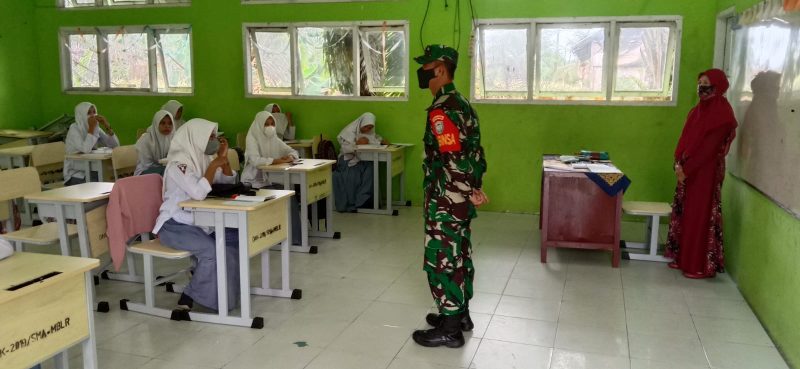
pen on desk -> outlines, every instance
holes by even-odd
[[[324,162],[319,162],[321,163],[314,164],[314,167],[319,166],[325,164]]]

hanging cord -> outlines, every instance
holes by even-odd
[[[469,50],[469,56],[471,59],[474,55],[474,52],[476,40],[475,34],[478,30],[477,16],[476,15],[473,4],[472,5],[472,0],[469,0],[470,11],[471,15],[471,24],[472,26],[470,31]]]
[[[454,40],[453,44],[454,44],[457,51],[460,49],[461,32],[460,17],[460,0],[456,0],[456,6],[454,20],[454,33],[453,31]]]
[[[421,47],[424,51],[425,45],[423,39],[423,32],[428,13],[430,5],[430,0],[428,0],[427,3],[425,10],[424,16],[421,24],[419,34]]]

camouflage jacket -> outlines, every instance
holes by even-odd
[[[474,218],[477,214],[474,206],[469,199],[473,189],[480,189],[482,185],[482,178],[487,169],[484,152],[480,142],[480,133],[477,115],[465,98],[455,90],[455,86],[451,83],[443,87],[437,94],[428,112],[425,133],[423,138],[425,153],[422,166],[424,172],[423,187],[425,199],[424,206],[424,215],[427,220],[446,222],[455,222],[464,221]]]

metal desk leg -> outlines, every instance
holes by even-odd
[[[379,171],[380,165],[379,154],[376,154],[375,160],[373,160],[373,209],[376,211],[380,210],[380,180]]]
[[[83,368],[94,369],[98,368],[98,362],[96,348],[96,343],[94,317],[92,309],[88,309],[88,324],[89,336],[82,344]],[[87,306],[93,306],[94,300],[94,288],[92,274],[86,271],[85,276],[86,300]]]
[[[227,297],[228,293],[227,289],[226,246],[225,237],[224,214],[218,211],[214,212],[215,226],[215,235],[217,272],[218,294],[218,315],[221,317],[227,317],[228,313],[228,308]]]
[[[308,210],[307,177],[305,174],[299,175],[300,194],[296,193],[295,196],[299,196],[298,201],[300,205],[300,211],[301,243],[300,245],[293,245],[292,234],[288,234],[287,238],[291,246],[290,249],[295,252],[301,252],[315,254],[317,253],[317,246],[309,246],[309,232],[307,220],[308,216]],[[290,214],[288,223],[292,223]],[[289,208],[291,215],[291,202]]]
[[[52,204],[55,208],[57,225],[58,226],[59,238],[61,250],[61,254],[64,256],[70,256],[70,251],[69,238],[68,234],[64,206],[66,205],[58,204]]]
[[[302,289],[290,289],[290,249],[291,243],[290,236],[289,236],[280,243],[281,263],[281,289],[275,289],[271,288],[270,278],[271,274],[270,269],[270,261],[269,250],[264,250],[261,255],[262,275],[261,287],[256,287],[251,289],[251,293],[265,296],[284,297],[288,297],[292,299],[302,299]],[[287,221],[287,235],[291,235],[292,231],[291,221]],[[287,208],[287,219],[291,219],[291,208]],[[256,317],[253,321],[254,326],[260,319],[263,323],[263,318]]]
[[[391,153],[387,152],[386,155],[386,203],[386,207],[387,213],[397,217],[398,213],[397,210],[393,210],[392,206],[393,204],[393,196],[392,189],[393,185],[392,166],[392,162]]]
[[[250,275],[248,239],[248,231],[247,214],[241,211],[238,215],[238,248],[240,281],[240,309],[242,318],[251,319],[250,281]],[[263,321],[262,319],[261,326],[256,328],[263,328]],[[226,267],[218,265],[217,268]]]

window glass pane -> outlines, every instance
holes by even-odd
[[[746,60],[745,64],[743,90],[746,92],[752,92],[752,88],[749,83],[760,73],[770,71],[775,72],[779,72],[783,71],[787,60],[786,51],[791,49],[789,47],[793,32],[792,28],[776,22],[766,23],[767,24],[748,27],[744,28],[746,34],[747,40],[745,48],[745,54]]]
[[[148,46],[146,33],[118,33],[118,34],[107,34],[110,82],[110,88],[115,89],[148,89],[150,86],[148,56]]]
[[[404,62],[406,54],[404,33],[400,31],[368,31],[361,34],[362,71],[362,87],[361,96],[401,96],[405,95],[406,77]]]
[[[102,0],[98,6],[96,0],[64,0],[64,7],[67,8],[86,7],[103,6],[115,6],[150,5],[148,4],[156,5],[173,4],[190,3],[191,0]]]
[[[158,33],[157,61],[158,92],[191,92],[192,82],[191,43],[191,37],[189,33]]]
[[[288,32],[255,32],[255,42],[252,46],[251,75],[252,94],[291,94],[291,57],[290,36]]]
[[[98,56],[97,51],[97,36],[93,34],[85,34],[83,35],[69,35],[68,40],[68,48],[70,56],[71,82],[72,87],[77,88],[99,88]]]
[[[617,63],[616,80],[616,91],[643,91],[663,91],[664,75],[668,60],[670,28],[666,27],[625,27],[620,29]]]
[[[564,26],[564,27],[542,28],[539,33],[540,51],[540,90],[547,92],[602,92],[605,34],[605,29],[601,27],[579,28]]]
[[[301,95],[333,96],[354,95],[354,85],[353,36],[350,28],[331,27],[327,28],[315,27],[297,28],[298,38],[299,68],[300,66],[298,86]]]
[[[86,6],[94,6],[95,4],[95,0],[65,0],[63,5],[67,8],[79,7]]]
[[[526,99],[528,95],[528,77],[527,28],[519,29],[484,29],[481,34],[483,38],[479,50],[480,55],[478,60],[475,80],[476,84],[476,96],[488,99]]]

